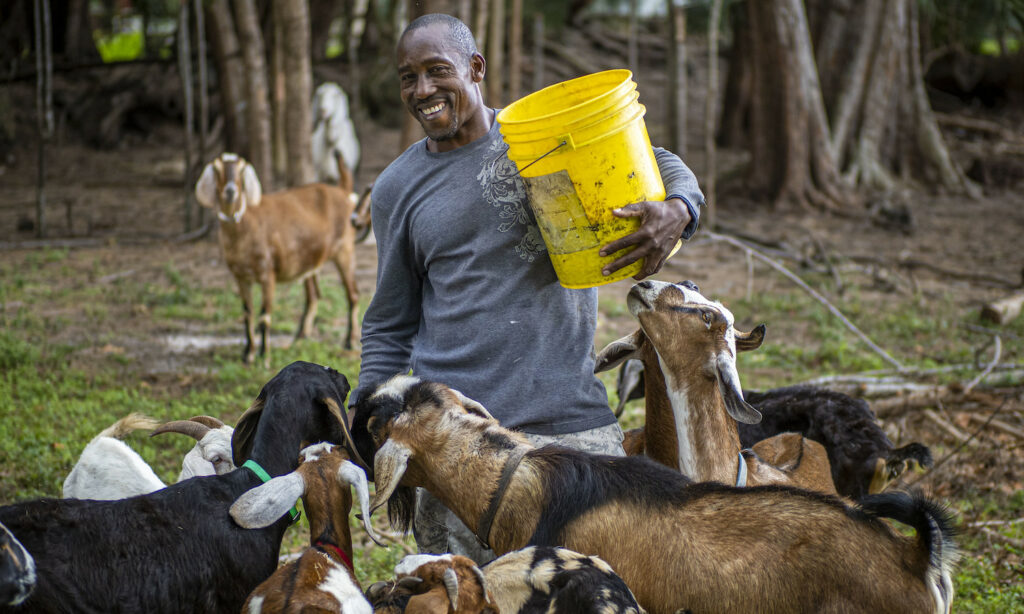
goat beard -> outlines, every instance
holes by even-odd
[[[411,529],[415,513],[415,504],[416,500],[415,489],[411,487],[398,486],[388,500],[388,519],[393,529],[406,533]]]

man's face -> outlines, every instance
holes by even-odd
[[[482,101],[478,85],[484,77],[484,60],[479,54],[468,59],[452,44],[447,41],[450,32],[444,24],[435,24],[408,32],[398,45],[397,58],[401,95],[407,107],[423,128],[428,137],[437,142],[453,141],[455,146],[466,144],[481,135],[468,135],[466,124],[481,107]]]

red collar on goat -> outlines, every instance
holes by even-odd
[[[320,540],[317,540],[314,544],[318,549],[325,550],[329,550],[333,552],[337,555],[350,571],[354,572],[354,565],[352,561],[341,548],[334,544]]]

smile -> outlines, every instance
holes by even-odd
[[[437,114],[441,112],[445,108],[445,103],[441,102],[431,106],[419,109],[421,113],[428,118]]]

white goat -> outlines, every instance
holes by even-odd
[[[184,457],[178,482],[193,477],[227,473],[235,468],[231,458],[231,444],[232,428],[209,416],[198,416],[186,421],[176,421],[161,425],[158,421],[138,413],[132,413],[103,430],[88,443],[63,484],[63,498],[117,500],[161,490],[166,486],[145,461],[121,439],[134,430],[156,428],[153,434],[176,432],[193,436],[198,441]]]
[[[312,103],[314,122],[312,137],[312,155],[317,181],[333,184],[338,184],[341,180],[339,165],[339,158],[353,175],[360,161],[360,145],[350,115],[348,96],[337,83],[328,82],[321,85],[316,89]]]

